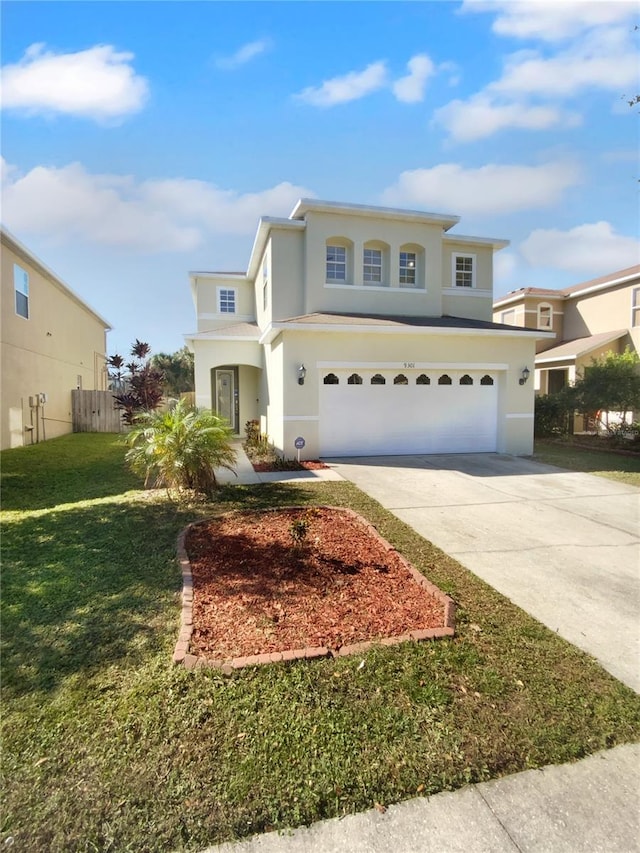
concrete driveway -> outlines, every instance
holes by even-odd
[[[347,458],[329,460],[333,469],[379,502],[423,536],[456,559],[541,622],[598,659],[609,672],[640,693],[640,489],[591,475],[566,471],[526,459],[495,454],[460,455]]]

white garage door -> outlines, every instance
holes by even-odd
[[[478,371],[426,370],[398,370],[325,369],[320,371],[320,447],[322,456],[365,455],[398,455],[416,453],[444,453],[495,452],[497,444],[497,375]]]

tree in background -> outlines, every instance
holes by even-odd
[[[162,372],[164,376],[164,392],[167,397],[179,398],[182,393],[195,391],[194,374],[194,354],[185,346],[173,354],[159,353],[152,356],[150,362],[154,367]]]
[[[133,471],[145,477],[145,485],[210,495],[216,486],[215,468],[225,468],[231,471],[236,455],[231,443],[233,431],[226,421],[218,417],[209,410],[199,410],[191,407],[183,400],[179,400],[168,412],[145,412],[136,418],[134,428],[126,438],[130,448],[126,455],[126,460]]]
[[[577,379],[572,391],[575,409],[586,414],[598,413],[599,419],[609,434],[615,433],[626,421],[628,413],[640,411],[640,356],[627,347],[623,353],[610,352],[600,358],[592,360],[592,364],[585,369],[583,376]],[[620,416],[611,424],[610,417],[612,412]]]
[[[147,359],[150,352],[150,345],[137,339],[129,352],[133,359],[125,365],[123,357],[117,354],[107,359],[111,390],[118,392],[113,395],[117,407],[123,411],[122,417],[125,424],[131,425],[139,414],[157,409],[163,398],[164,374]]]

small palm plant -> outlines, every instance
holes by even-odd
[[[126,455],[126,460],[133,471],[145,477],[145,484],[180,491],[190,490],[205,495],[211,495],[217,484],[215,474],[216,467],[233,470],[236,454],[231,444],[233,432],[227,422],[206,409],[195,409],[183,401],[178,401],[173,408],[165,412],[154,411],[144,413],[136,417],[133,430],[128,434],[126,441],[130,448]]]

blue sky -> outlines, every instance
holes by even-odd
[[[563,287],[638,263],[638,138],[640,115],[626,103],[639,89],[640,15],[634,2],[531,2],[527,0],[443,2],[156,2],[2,2],[2,219],[7,228],[112,324],[108,351],[125,353],[134,337],[149,341],[154,352],[177,350],[196,325],[188,284],[188,270],[245,270],[260,215],[287,216],[300,196],[460,215],[459,233],[510,239],[511,245],[496,256],[495,296],[523,286]]]

